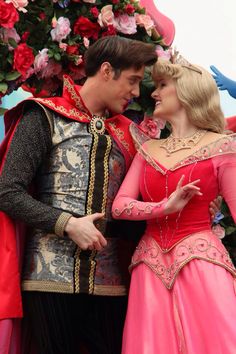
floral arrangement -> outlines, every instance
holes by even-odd
[[[70,74],[74,80],[83,80],[85,76],[83,66],[83,56],[88,47],[100,37],[117,34],[123,36],[155,44],[163,44],[162,39],[155,29],[155,24],[151,17],[147,14],[145,8],[141,6],[138,0],[112,0],[108,1],[98,0],[0,0],[0,98],[21,86],[36,96],[45,96],[54,95],[61,86],[63,74]],[[152,109],[151,101],[146,100],[153,86],[148,73],[147,72],[142,87],[142,102],[132,102],[131,109],[145,112]]]

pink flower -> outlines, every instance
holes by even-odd
[[[61,42],[63,39],[67,39],[66,38],[69,34],[71,32],[70,23],[69,19],[64,17],[60,17],[58,20],[55,28],[51,30],[51,36],[53,41]]]
[[[24,82],[27,78],[31,77],[34,73],[34,69],[31,67],[26,71],[25,75],[20,77],[19,82]]]
[[[212,231],[219,239],[223,239],[225,236],[225,229],[219,224],[217,224],[212,227]]]
[[[34,71],[36,74],[39,73],[45,69],[48,64],[49,59],[48,54],[48,50],[49,49],[45,48],[41,51],[39,51],[39,54],[35,57],[34,64]]]
[[[55,28],[57,24],[57,20],[55,16],[54,16],[51,21],[51,24],[52,28]]]
[[[61,43],[63,42],[59,43],[59,48],[63,50],[64,51],[66,51],[68,44],[66,43]]]
[[[144,133],[147,134],[150,138],[155,139],[159,138],[161,133],[161,129],[163,129],[165,125],[165,121],[164,120],[154,119],[151,117],[145,116],[143,121],[141,122],[139,126]]]
[[[4,2],[8,3],[12,3],[17,10],[25,13],[28,11],[24,8],[28,5],[28,0],[7,0]]]
[[[101,10],[101,12],[98,17],[98,22],[101,27],[105,27],[114,23],[114,14],[112,10],[112,5],[105,5]]]
[[[43,78],[47,79],[52,77],[55,76],[59,75],[62,69],[62,65],[56,62],[52,59],[51,58],[48,62],[47,66],[43,68],[40,74],[40,77]]]
[[[88,38],[87,37],[83,37],[83,43],[86,49],[87,48],[88,48],[90,44],[90,42]]]
[[[83,0],[83,2],[87,3],[91,3],[92,4],[96,2],[96,0]]]
[[[135,18],[134,16],[130,16],[126,14],[124,14],[117,17],[114,22],[114,26],[117,30],[118,31],[124,34],[133,34],[137,32],[137,28]]]
[[[83,63],[83,59],[82,55],[78,55],[76,60],[75,65],[78,66],[82,63]]]
[[[152,30],[155,26],[154,22],[153,21],[149,15],[135,14],[135,18],[137,25],[141,26],[139,27],[144,27],[148,35],[151,36],[152,34]]]
[[[17,32],[15,28],[3,28],[1,33],[0,31],[0,36],[1,40],[5,43],[9,43],[8,42],[10,38],[14,39],[16,43],[19,43],[20,41],[20,37]],[[9,45],[9,50],[13,50],[14,48]]]
[[[157,45],[156,48],[156,52],[159,58],[165,59],[166,60],[170,60],[171,58],[171,49],[166,50],[165,51],[161,45]]]

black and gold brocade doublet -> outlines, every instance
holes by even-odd
[[[114,139],[108,134],[99,134],[90,131],[90,124],[67,119],[55,112],[51,112],[47,115],[50,122],[52,145],[48,159],[41,167],[37,177],[36,187],[38,199],[46,204],[79,217],[96,212],[104,212],[107,220],[99,226],[108,242],[107,248],[99,252],[93,251],[82,251],[67,236],[62,237],[35,229],[28,235],[25,255],[22,286],[23,290],[71,293],[85,293],[101,295],[125,295],[128,283],[128,268],[135,242],[129,240],[130,232],[126,222],[111,220],[111,206],[114,198],[123,179],[126,170],[124,157]]]

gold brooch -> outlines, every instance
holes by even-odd
[[[105,132],[105,122],[104,122],[106,118],[105,117],[101,117],[99,116],[93,115],[89,125],[89,129],[91,133],[104,134]]]

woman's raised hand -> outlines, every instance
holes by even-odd
[[[176,189],[169,197],[164,210],[165,215],[171,214],[179,211],[183,209],[188,202],[196,195],[200,196],[203,194],[200,192],[200,188],[196,185],[200,182],[200,179],[194,181],[187,184],[183,186],[183,182],[185,177],[186,176],[182,175],[177,185]]]

